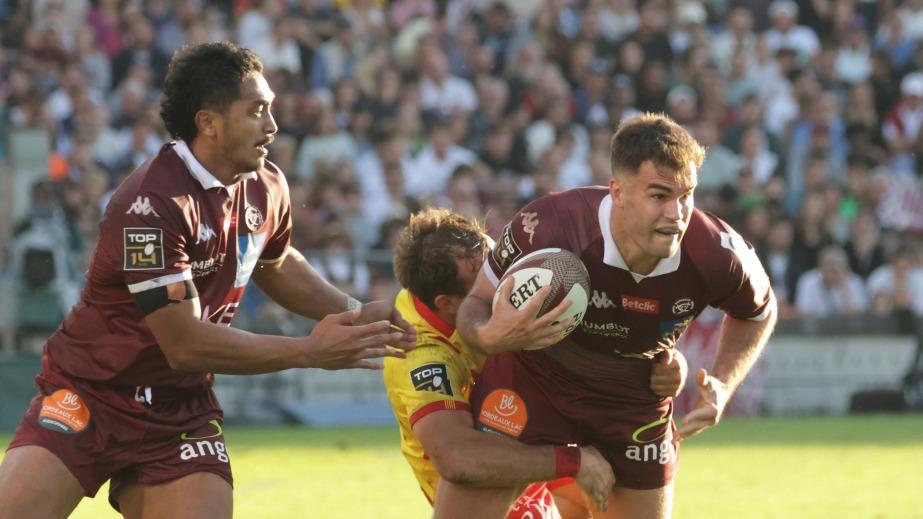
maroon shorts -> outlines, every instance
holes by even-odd
[[[650,362],[631,359],[613,366],[612,381],[587,381],[539,352],[512,352],[488,358],[471,395],[471,409],[479,429],[505,435],[529,444],[574,444],[595,446],[611,464],[616,476],[616,485],[631,489],[657,489],[670,483],[679,465],[679,443],[676,439],[676,428],[672,419],[672,401],[655,396],[649,389]]]
[[[43,447],[57,456],[75,476],[89,497],[93,497],[104,482],[110,480],[110,503],[118,510],[114,497],[120,485],[134,483],[151,484],[169,481],[197,472],[213,472],[232,484],[231,468],[221,425],[223,414],[210,387],[187,389],[114,386],[65,377],[61,374],[45,370],[36,377],[38,394],[31,402],[7,449],[30,445]]]

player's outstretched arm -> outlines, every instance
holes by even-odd
[[[204,371],[229,374],[252,374],[270,372],[293,368],[310,368],[339,369],[355,367],[366,368],[381,368],[372,359],[385,356],[404,357],[403,352],[386,345],[398,343],[405,334],[391,330],[391,323],[387,320],[361,325],[353,324],[360,314],[360,308],[323,317],[308,337],[286,337],[255,334],[201,320],[197,298],[168,303],[147,315],[146,320],[171,367],[183,371]]]
[[[325,280],[296,249],[290,247],[280,261],[273,263],[259,263],[252,276],[259,287],[272,299],[291,312],[318,320],[330,314],[344,311],[358,302]],[[355,324],[365,324],[388,319],[396,328],[407,332],[394,345],[402,349],[408,350],[414,347],[416,340],[415,332],[394,308],[393,302],[378,301],[362,305],[359,317],[355,320]]]
[[[509,302],[513,278],[508,279],[498,287],[500,292],[496,308],[491,308],[495,289],[481,269],[472,289],[460,307],[457,319],[457,330],[468,345],[488,355],[527,348],[542,348],[555,344],[563,338],[563,332],[573,323],[569,321],[555,322],[570,304],[570,300],[565,298],[556,306],[541,317],[537,315],[550,290],[550,286],[541,287],[519,310]]]
[[[538,481],[552,480],[560,477],[573,476],[584,491],[599,507],[605,507],[614,484],[614,474],[610,465],[594,447],[579,447],[579,456],[573,451],[567,452],[565,447],[543,446],[530,446],[496,435],[474,429],[472,416],[467,412],[445,410],[431,413],[418,420],[413,426],[413,430],[428,456],[434,463],[442,479],[462,486],[499,488],[514,487]]]
[[[749,372],[768,340],[774,328],[777,318],[776,302],[773,297],[768,315],[763,321],[743,320],[725,316],[718,342],[718,348],[711,375],[703,367],[696,375],[696,380],[700,393],[699,401],[696,407],[685,416],[679,429],[680,439],[686,439],[719,422],[725,406],[734,392]]]

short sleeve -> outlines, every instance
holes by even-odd
[[[276,218],[274,231],[260,257],[260,262],[274,262],[282,257],[290,245],[292,230],[292,221],[290,197],[287,182],[283,174],[276,169],[272,170],[277,172],[272,178],[276,181],[272,187],[272,198],[278,206],[272,211]]]
[[[558,213],[555,206],[553,197],[545,197],[537,199],[523,207],[503,229],[486,260],[483,271],[496,287],[505,272],[515,261],[532,252],[540,249],[559,246],[557,227]]]
[[[416,349],[408,353],[406,358],[401,360],[398,368],[392,371],[392,380],[388,381],[390,391],[402,401],[408,414],[409,422],[411,426],[428,414],[442,410],[459,410],[466,411],[470,409],[468,398],[465,394],[465,388],[470,384],[471,374],[465,370],[461,360],[444,345],[424,346],[418,344]]]
[[[141,192],[128,204],[112,201],[107,208],[106,216],[102,224],[102,234],[109,237],[115,252],[114,261],[120,269],[128,289],[136,298],[139,293],[183,281],[189,281],[193,278],[186,246],[191,233],[189,225],[180,206],[172,200],[165,200],[153,192]]]
[[[768,317],[774,297],[769,279],[753,247],[727,225],[720,233],[720,264],[728,265],[726,269],[714,269],[711,281],[717,287],[716,298],[711,304],[735,318],[760,321]]]

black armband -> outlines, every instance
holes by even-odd
[[[190,280],[184,280],[179,282],[173,283],[165,286],[161,286],[133,294],[135,301],[145,316],[170,304],[177,304],[185,300],[193,299],[199,297],[194,283]]]

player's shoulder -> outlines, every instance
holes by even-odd
[[[572,217],[576,215],[589,215],[595,218],[595,213],[601,202],[608,194],[608,189],[603,186],[590,186],[570,189],[558,192],[553,192],[536,199],[525,207],[524,211],[528,209],[549,211],[566,218]]]
[[[688,228],[683,240],[685,251],[701,270],[708,270],[726,267],[736,260],[735,249],[745,250],[753,248],[726,222],[711,212],[694,209]]]
[[[190,175],[185,164],[173,148],[173,143],[166,143],[156,154],[140,165],[122,182],[114,192],[109,204],[113,210],[131,211],[144,213],[161,209],[172,204],[182,204],[190,194]]]
[[[282,170],[275,164],[268,160],[264,161],[264,166],[257,171],[258,178],[260,178],[267,186],[272,191],[288,192],[288,186],[286,178]]]
[[[387,357],[384,361],[386,385],[401,384],[406,382],[404,375],[428,366],[440,366],[447,372],[464,372],[463,360],[461,356],[447,345],[441,342],[437,337],[430,334],[418,334],[417,342],[415,348],[406,352],[405,358]]]

